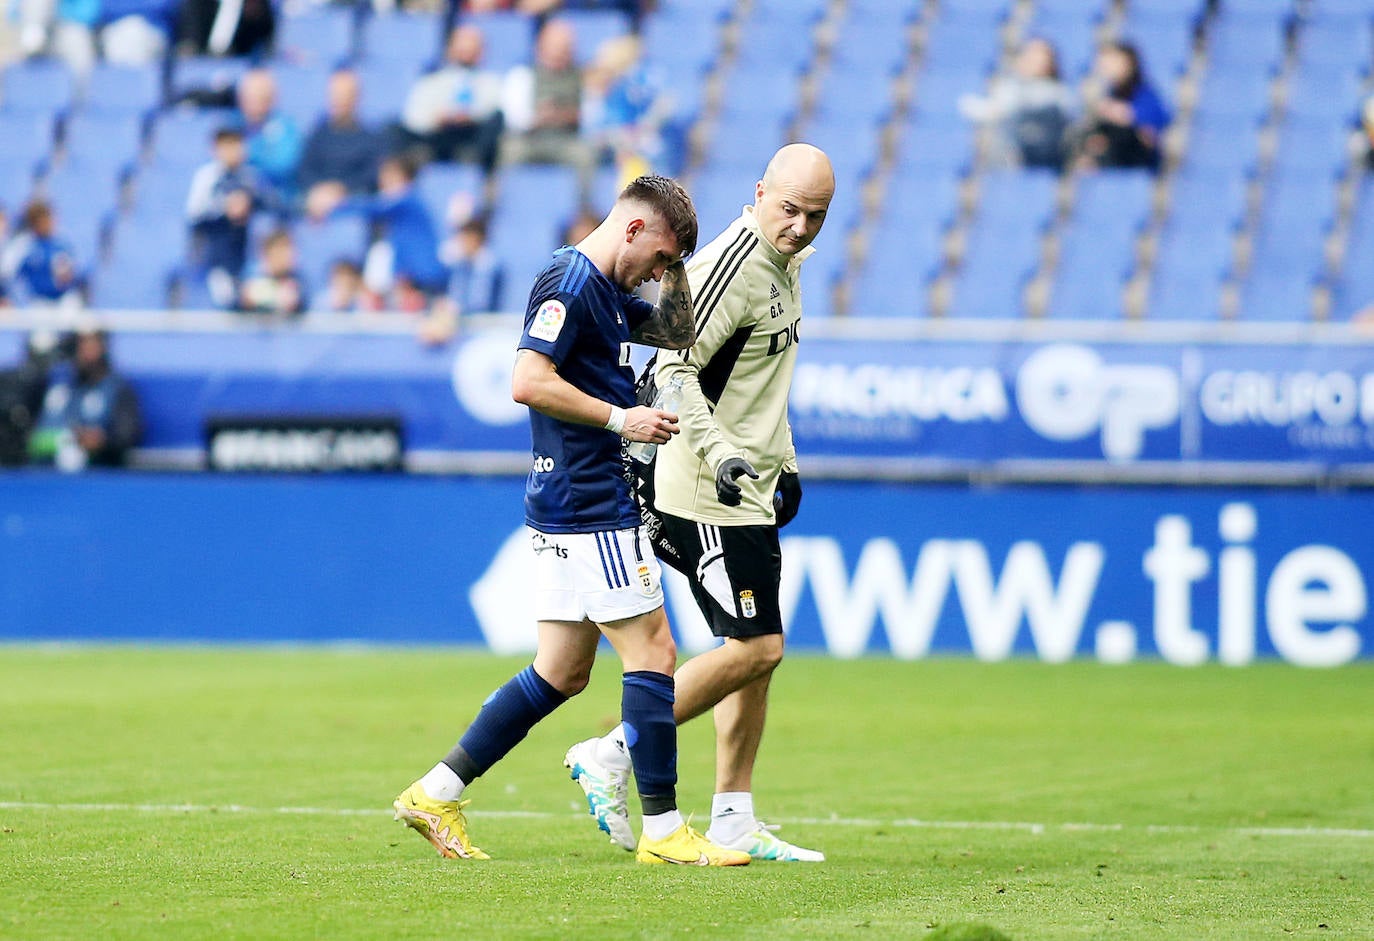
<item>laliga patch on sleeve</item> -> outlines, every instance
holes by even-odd
[[[561,301],[554,299],[545,302],[538,310],[529,330],[529,335],[533,338],[551,342],[556,341],[566,320],[566,308]]]

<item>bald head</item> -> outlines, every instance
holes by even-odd
[[[768,163],[762,179],[756,184],[755,217],[763,234],[778,251],[785,255],[794,255],[810,245],[823,226],[835,188],[834,172],[830,160],[824,152],[810,144],[796,143],[782,147]]]

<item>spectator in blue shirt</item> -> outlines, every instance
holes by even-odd
[[[330,194],[318,196],[307,206],[308,214],[317,219],[333,213],[357,213],[383,229],[382,239],[392,255],[393,308],[417,312],[426,309],[430,300],[444,292],[448,279],[447,272],[439,257],[439,243],[434,222],[415,190],[414,181],[417,171],[414,162],[406,156],[398,155],[384,159],[378,171],[378,193],[374,196],[355,196],[336,202]]]
[[[69,242],[57,234],[57,221],[51,206],[43,200],[34,200],[26,207],[22,231],[8,243],[0,260],[0,281],[7,283],[9,294],[14,303],[35,305],[80,304],[84,284],[75,255]]]
[[[244,124],[248,163],[259,171],[266,182],[274,188],[284,203],[294,196],[296,172],[301,158],[303,144],[300,132],[293,119],[276,110],[276,81],[269,69],[259,68],[245,72],[237,86],[238,108]]]
[[[1146,78],[1139,51],[1130,43],[1119,41],[1104,45],[1098,55],[1094,71],[1105,87],[1105,94],[1091,107],[1078,163],[1081,169],[1114,168],[1144,168],[1157,171],[1160,165],[1162,133],[1172,119],[1166,105]]]
[[[360,123],[357,112],[361,92],[359,76],[355,71],[343,69],[335,72],[329,79],[327,112],[307,138],[298,168],[298,184],[307,195],[316,186],[340,187],[347,194],[362,194],[371,192],[375,184],[378,167],[385,154],[385,145],[382,134]]]

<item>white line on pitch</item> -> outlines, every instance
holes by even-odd
[[[1229,833],[1242,836],[1374,838],[1374,829],[1322,827],[1240,827],[1160,824],[1134,825],[1117,823],[1071,822],[1055,824],[1015,821],[962,821],[907,818],[888,819],[829,816],[768,818],[776,823],[791,825],[822,825],[872,828],[883,827],[930,829],[1020,831],[1037,835],[1052,831],[1069,832],[1123,832],[1135,830],[1162,834]],[[378,816],[391,814],[391,810],[380,808],[333,808],[298,806],[264,807],[229,804],[71,803],[19,801],[0,802],[0,811],[50,810],[80,812],[165,813],[212,813],[260,815]],[[564,814],[550,812],[486,810],[469,812],[470,816],[497,818],[551,819],[567,816],[581,816],[581,811]]]

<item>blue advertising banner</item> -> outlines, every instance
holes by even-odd
[[[882,652],[906,659],[951,652],[993,661],[1019,654],[1056,662],[1077,656],[1119,663],[1149,656],[1180,665],[1276,658],[1301,666],[1333,666],[1374,654],[1369,592],[1374,565],[1374,491],[1328,492],[1251,488],[912,485],[811,481],[801,516],[783,532],[782,608],[791,646],[846,657]],[[529,651],[535,635],[529,600],[530,543],[521,521],[522,484],[519,480],[421,476],[275,477],[192,475],[10,473],[0,479],[0,638],[58,640],[270,641],[480,644],[499,652]],[[686,650],[712,643],[684,582],[668,581],[669,615]]]
[[[889,462],[942,463],[974,471],[1015,461],[1070,469],[1197,465],[1362,470],[1374,480],[1374,341],[1348,333],[1335,340],[1252,340],[1162,339],[1146,330],[1095,331],[1105,339],[1031,339],[1024,329],[987,339],[927,337],[864,338],[833,327],[803,339],[791,397],[791,420],[798,451],[819,472],[832,473],[847,463],[855,474]],[[115,359],[142,395],[151,450],[203,449],[206,419],[227,414],[280,415],[388,414],[401,418],[407,451],[435,456],[501,455],[507,472],[521,469],[529,459],[526,411],[510,398],[510,371],[519,324],[508,319],[471,331],[441,349],[422,346],[408,333],[346,332],[292,329],[126,330],[115,336]],[[22,334],[0,330],[0,363],[17,361]]]

